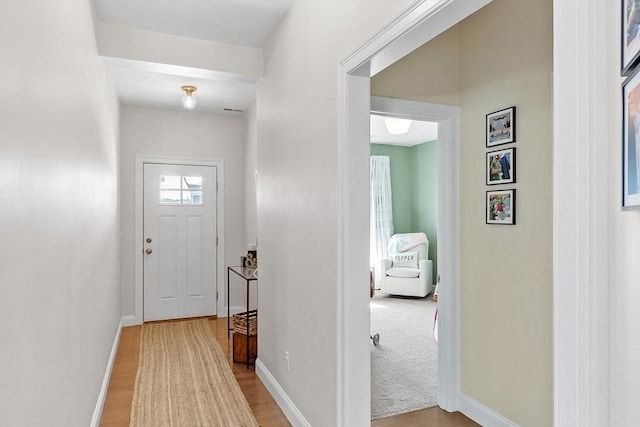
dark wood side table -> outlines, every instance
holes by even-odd
[[[250,359],[249,345],[250,337],[248,329],[249,329],[250,293],[250,282],[257,282],[257,268],[252,267],[232,266],[227,267],[227,315],[228,339],[230,336],[230,331],[234,328],[231,328],[230,315],[230,273],[232,272],[246,281],[246,324],[247,328],[246,341],[246,364],[248,369],[251,366]]]

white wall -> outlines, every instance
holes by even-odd
[[[121,111],[120,154],[121,172],[121,261],[122,315],[130,315],[134,314],[134,281],[135,277],[134,248],[134,188],[135,155],[159,156],[180,159],[223,160],[225,171],[225,212],[225,265],[238,264],[240,255],[247,251],[243,239],[243,116],[236,114],[202,114],[195,111],[176,111],[127,106],[122,106]],[[241,288],[232,288],[232,298],[231,305],[242,305]],[[224,288],[224,282],[218,286],[222,298]]]
[[[90,424],[120,317],[118,263],[119,204],[118,199],[118,106],[97,56],[89,1],[58,2],[4,2],[0,3],[0,426],[85,427]]]
[[[296,2],[265,49],[265,76],[258,88],[257,112],[259,133],[258,154],[258,229],[260,268],[260,313],[259,358],[311,425],[323,426],[336,425],[336,276],[337,269],[336,248],[337,90],[338,62],[372,35],[404,5],[405,1],[350,1],[346,2]],[[290,353],[290,373],[284,369],[284,350]]]
[[[604,201],[608,205],[609,227],[609,283],[603,283],[602,292],[609,292],[609,333],[610,350],[609,355],[610,391],[609,426],[629,426],[638,424],[638,403],[640,399],[640,363],[640,342],[638,338],[640,330],[640,212],[638,208],[622,211],[621,206],[621,180],[622,174],[621,163],[622,121],[619,34],[620,36],[620,2],[615,2],[615,7],[610,7],[608,16],[609,30],[609,66],[607,86],[609,97],[609,137],[606,142],[609,148],[608,173],[609,199]]]
[[[256,243],[257,237],[257,200],[256,196],[257,168],[257,146],[258,148],[257,113],[256,105],[254,102],[245,112],[244,156],[244,244]]]

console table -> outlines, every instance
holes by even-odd
[[[231,328],[230,301],[230,273],[232,272],[246,281],[246,322],[247,328],[249,327],[250,295],[250,282],[257,282],[257,268],[252,267],[232,266],[227,267],[227,315],[228,339],[230,336],[230,331],[234,328]],[[247,368],[251,365],[250,361],[249,340],[251,338],[247,330],[246,339],[246,362]]]

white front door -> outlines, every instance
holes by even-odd
[[[216,241],[217,183],[217,168],[213,166],[174,165],[144,163],[144,286],[144,321],[216,315],[216,275],[217,246]]]

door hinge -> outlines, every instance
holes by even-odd
[[[220,245],[219,244],[219,239],[216,235],[216,246]]]
[[[439,274],[437,274],[436,279],[436,283],[440,283],[441,279]]]
[[[216,191],[220,190],[219,189],[219,184],[216,180]]]
[[[219,299],[219,293],[220,292],[216,291],[216,301],[220,300]]]

